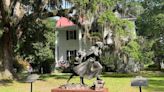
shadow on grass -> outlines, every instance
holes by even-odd
[[[0,80],[0,86],[9,86],[14,82],[12,80]]]
[[[152,91],[153,92],[164,92],[164,80],[158,80],[150,79],[149,82],[149,86],[145,89],[148,89]]]
[[[68,79],[70,75],[71,74],[59,74],[61,75],[55,74],[39,74],[40,76],[38,80],[43,81],[45,81],[50,78],[59,79]],[[22,77],[18,80],[17,81],[21,83],[26,83],[26,80],[28,76],[28,74],[24,74],[20,76]],[[37,81],[37,80],[36,79],[36,81]]]
[[[141,70],[140,75],[147,77],[164,77],[164,72],[160,71],[142,71]]]

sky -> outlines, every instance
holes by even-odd
[[[62,8],[67,9],[67,8],[71,8],[72,5],[67,1],[63,0],[61,1],[63,1],[62,6]]]
[[[62,4],[62,8],[65,9],[71,8],[72,6],[70,3],[64,0],[61,1],[63,1]],[[56,17],[53,17],[53,19],[57,20],[61,17],[58,16],[54,16]]]

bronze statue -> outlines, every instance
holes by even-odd
[[[96,44],[92,46],[88,52],[82,51],[78,51],[77,55],[75,59],[73,70],[73,72],[71,76],[70,77],[67,82],[69,82],[70,79],[73,78],[74,75],[79,75],[80,77],[80,84],[84,85],[85,84],[83,80],[85,78],[91,79],[92,78],[97,77],[97,80],[101,80],[99,76],[99,75],[101,72],[103,67],[102,66],[99,62],[100,61],[100,57],[102,53],[102,48],[103,50],[104,44],[101,42],[96,42]]]

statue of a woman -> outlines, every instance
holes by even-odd
[[[90,49],[87,53],[83,52],[81,52],[79,51],[75,60],[75,62],[78,62],[76,66],[73,69],[73,70],[76,74],[80,76],[81,82],[81,84],[84,84],[83,78],[91,79],[92,78],[97,77],[97,80],[100,80],[99,75],[101,72],[103,67],[102,66],[99,62],[100,61],[100,57],[102,53],[103,43],[101,42],[96,42],[96,44],[90,48]]]

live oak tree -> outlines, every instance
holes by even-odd
[[[0,0],[0,21],[2,26],[0,27],[2,28],[1,32],[2,34],[0,40],[0,77],[3,78],[11,78],[16,77],[16,75],[13,68],[14,58],[14,49],[17,43],[24,33],[26,31],[28,30],[25,30],[31,27],[27,24],[37,23],[41,19],[54,16],[56,15],[60,15],[57,13],[63,10],[61,9],[60,8],[60,0],[43,0],[45,1],[41,0]],[[56,9],[52,12],[51,12],[48,10],[52,5],[56,7]]]

